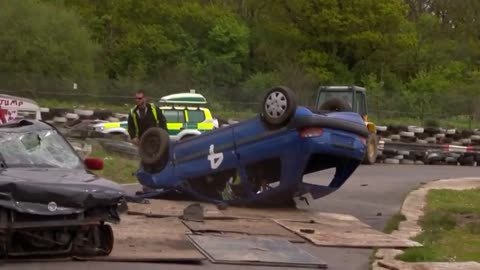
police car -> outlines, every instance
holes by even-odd
[[[195,90],[191,90],[190,92],[173,94],[163,97],[159,100],[158,104],[167,121],[167,127],[170,138],[175,141],[184,139],[201,134],[207,131],[212,130],[217,127],[213,118],[210,110],[206,107],[207,101],[205,97],[199,93],[195,93]],[[93,127],[95,131],[115,135],[122,135],[128,137],[128,123],[125,119],[124,121],[114,122],[107,122],[95,124]]]

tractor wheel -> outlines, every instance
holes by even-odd
[[[376,134],[372,133],[369,134],[367,141],[367,151],[364,160],[363,164],[375,164],[376,162],[377,157],[378,153],[378,149],[377,138]]]
[[[145,171],[152,173],[161,171],[166,165],[168,161],[169,157],[169,148],[170,138],[168,134],[164,129],[155,127],[147,130],[143,135],[140,141],[139,146],[139,155],[141,160],[141,164]]]
[[[295,113],[296,108],[297,104],[294,92],[288,88],[283,86],[278,86],[269,90],[265,96],[263,103],[262,116],[267,123],[275,126],[284,124],[288,122]]]

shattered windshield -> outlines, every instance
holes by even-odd
[[[55,130],[39,130],[26,133],[8,133],[4,132],[0,133],[0,153],[4,160],[7,167],[41,167],[62,168],[69,169],[82,168],[82,161],[70,147],[66,141]]]

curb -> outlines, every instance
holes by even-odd
[[[422,230],[418,222],[422,215],[426,202],[426,196],[429,190],[438,189],[465,190],[465,189],[480,188],[480,178],[469,177],[471,178],[465,178],[443,179],[428,183],[415,190],[411,191],[407,196],[401,208],[401,213],[406,217],[405,221],[400,222],[398,230],[392,232],[392,235],[406,240],[420,234]],[[394,257],[404,252],[399,249],[378,249],[374,256],[375,258],[371,265],[374,270],[387,270],[414,269],[431,270],[435,269],[442,270],[451,270],[455,269],[469,270],[480,269],[480,263],[474,262],[415,262],[415,263],[396,260]]]

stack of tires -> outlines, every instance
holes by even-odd
[[[455,146],[464,147],[473,147],[480,146],[480,130],[476,129],[472,130],[467,130],[447,129],[435,127],[424,127],[390,125],[392,126],[377,126],[377,134],[381,139],[382,145],[377,158],[377,162],[389,164],[417,164],[446,165],[452,165],[475,166],[480,163],[480,151],[474,151],[476,148],[472,151],[467,151],[463,148],[455,149]],[[403,143],[401,149],[394,149],[384,146],[393,145],[396,141]],[[425,150],[418,150],[420,145],[424,145]],[[407,148],[410,142],[411,149]],[[453,149],[446,147],[441,147],[447,145]],[[430,144],[433,148],[428,148]]]

